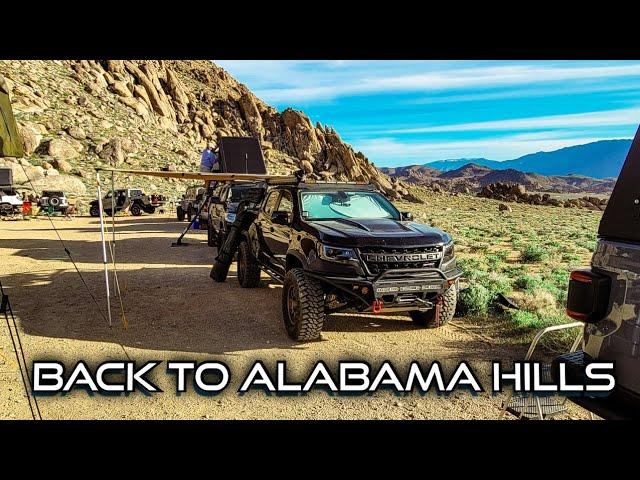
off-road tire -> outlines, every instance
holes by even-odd
[[[247,241],[243,240],[239,245],[237,255],[237,276],[240,286],[244,288],[254,288],[258,286],[260,282],[260,268],[258,263],[253,254]]]
[[[457,287],[457,282],[450,286],[448,290],[443,293],[441,298],[442,302],[440,309],[440,318],[436,320],[436,308],[426,311],[414,311],[410,312],[410,316],[414,324],[415,325],[424,328],[438,328],[443,326],[453,318],[456,309],[458,288]]]
[[[92,205],[90,208],[89,213],[91,217],[99,217],[100,213],[99,211],[99,207],[96,205]]]
[[[185,217],[185,212],[181,206],[178,206],[176,210],[177,218],[178,221],[184,221]]]
[[[187,219],[190,223],[195,213],[195,212],[191,205],[188,207],[187,214]]]
[[[315,280],[307,277],[301,268],[293,268],[287,272],[283,287],[282,302],[283,318],[286,331],[290,338],[297,341],[311,341],[320,339],[325,316],[324,294],[321,284]],[[290,298],[295,303],[297,299],[297,307],[290,302]]]
[[[130,211],[133,216],[140,216],[142,212],[142,208],[136,203],[135,203],[131,206]]]
[[[215,282],[220,283],[225,282],[227,277],[230,266],[220,262],[216,261],[211,269],[210,276]]]

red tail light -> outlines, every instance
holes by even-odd
[[[607,276],[593,271],[589,269],[573,271],[570,276],[566,314],[572,318],[589,323],[593,323],[598,321],[605,317],[608,311],[611,286],[611,279]]]

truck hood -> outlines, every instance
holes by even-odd
[[[377,246],[403,247],[410,246],[429,246],[449,243],[452,237],[438,229],[419,223],[411,221],[401,221],[390,219],[334,219],[330,220],[306,221],[306,226],[324,243],[348,247]]]

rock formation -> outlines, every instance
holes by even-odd
[[[318,124],[314,126],[304,113],[290,109],[279,112],[263,102],[221,68],[208,61],[173,61],[83,60],[79,61],[0,61],[0,71],[7,79],[16,115],[21,127],[30,165],[43,167],[44,163],[61,166],[59,170],[81,179],[93,195],[92,169],[97,165],[122,165],[150,169],[165,167],[171,163],[179,170],[197,170],[200,153],[208,141],[215,141],[222,136],[253,136],[261,141],[270,173],[289,173],[303,168],[311,178],[322,180],[357,181],[373,182],[391,198],[413,200],[402,181],[392,181],[369,161],[363,153],[354,151],[333,129]],[[175,182],[160,181],[161,188],[176,188]],[[136,184],[144,186],[149,180],[136,179]]]
[[[479,197],[489,198],[502,201],[525,203],[533,205],[545,205],[569,208],[585,208],[599,211],[603,211],[607,204],[607,199],[591,196],[586,196],[578,198],[562,199],[556,198],[547,193],[543,194],[537,193],[528,193],[524,185],[512,183],[506,183],[498,182],[489,185],[485,185],[478,194]]]

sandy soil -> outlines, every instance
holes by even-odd
[[[18,319],[22,342],[29,366],[34,360],[56,359],[72,365],[82,358],[91,366],[108,359],[138,361],[180,359],[224,361],[232,369],[231,387],[217,397],[200,396],[192,390],[176,397],[172,377],[160,371],[150,377],[164,390],[161,394],[105,397],[76,391],[64,396],[38,397],[38,403],[44,419],[179,419],[229,419],[499,419],[501,396],[455,393],[445,398],[434,395],[397,396],[384,391],[368,396],[346,397],[317,392],[303,397],[275,397],[256,390],[240,397],[235,391],[250,365],[257,359],[273,367],[277,360],[287,360],[291,378],[302,377],[311,364],[321,359],[333,366],[340,360],[365,360],[374,365],[389,359],[399,368],[413,360],[424,362],[440,361],[449,372],[461,359],[471,361],[485,386],[489,387],[489,362],[497,358],[506,361],[523,358],[524,348],[500,336],[499,324],[459,319],[439,330],[414,329],[407,316],[336,315],[327,319],[322,341],[300,345],[288,339],[281,323],[280,296],[281,287],[265,277],[261,289],[241,289],[235,279],[235,264],[226,283],[217,285],[207,276],[216,250],[207,247],[205,231],[189,233],[187,239],[192,245],[182,248],[169,247],[184,225],[164,215],[116,218],[118,270],[129,328],[123,329],[114,300],[114,327],[109,328],[91,300],[46,219],[0,223],[0,274]],[[59,219],[54,221],[91,290],[105,308],[99,225],[95,218],[79,218],[72,220]],[[5,323],[0,328],[0,418],[32,418]],[[572,405],[560,418],[590,418],[585,411]]]

